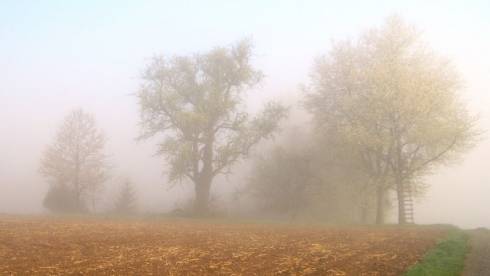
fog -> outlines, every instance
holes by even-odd
[[[249,92],[246,99],[251,111],[257,111],[267,100],[278,99],[283,103],[298,109],[303,96],[301,85],[307,83],[315,58],[328,53],[334,41],[350,38],[374,26],[380,25],[388,16],[396,14],[423,31],[423,37],[436,52],[451,59],[464,80],[463,97],[471,112],[479,116],[479,129],[490,130],[490,35],[490,3],[485,1],[462,2],[458,1],[411,1],[343,2],[315,1],[142,1],[87,1],[73,2],[43,1],[3,1],[0,8],[0,213],[45,213],[42,203],[49,186],[39,172],[39,161],[46,146],[51,143],[65,115],[73,109],[80,108],[93,114],[108,139],[107,148],[113,168],[100,203],[100,210],[109,208],[112,203],[110,196],[123,179],[129,178],[135,185],[138,209],[144,212],[166,212],[194,197],[191,183],[170,186],[166,178],[163,158],[155,155],[157,139],[141,141],[136,139],[140,134],[138,101],[135,95],[141,84],[141,76],[149,60],[156,55],[189,55],[208,51],[217,46],[229,46],[244,38],[250,38],[254,46],[253,65],[264,72],[265,78],[257,88]],[[464,227],[490,226],[490,169],[490,141],[486,132],[477,145],[450,166],[436,170],[426,181],[429,185],[427,192],[415,203],[415,222],[420,223],[449,223]],[[221,177],[213,184],[212,192],[224,201],[230,200],[232,192],[242,185],[247,172],[245,162],[241,162],[227,178]],[[301,112],[290,112],[296,127],[308,120],[300,116]]]

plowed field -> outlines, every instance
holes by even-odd
[[[400,228],[396,227],[337,227],[310,227],[246,224],[216,224],[199,221],[152,221],[148,220],[128,221],[84,219],[17,218],[11,217],[0,217],[0,275],[19,275],[45,274],[54,275],[80,274],[97,275],[304,275],[400,275],[411,265],[418,261],[445,231],[441,228],[417,227]]]

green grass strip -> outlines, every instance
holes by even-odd
[[[424,257],[420,262],[409,268],[405,275],[408,276],[423,276],[427,275],[434,276],[456,276],[460,275],[464,267],[465,257],[469,249],[468,242],[468,235],[459,229],[452,229],[450,231],[445,239],[437,243],[435,247],[427,252]]]

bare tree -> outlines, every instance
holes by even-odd
[[[281,105],[270,103],[256,118],[250,118],[243,105],[243,95],[246,90],[255,86],[262,79],[262,74],[251,66],[251,45],[245,40],[230,48],[216,48],[208,53],[170,58],[157,57],[147,68],[143,78],[143,84],[138,94],[141,111],[141,122],[144,133],[141,138],[147,138],[159,134],[165,135],[158,152],[163,155],[170,167],[168,179],[172,182],[188,179],[194,183],[196,197],[195,204],[196,212],[207,213],[211,185],[214,177],[219,174],[228,173],[233,164],[248,154],[250,149],[262,139],[270,137],[277,127],[279,120],[285,116],[286,110]]]
[[[84,210],[87,206],[86,200],[89,200],[93,210],[95,207],[98,192],[108,177],[108,172],[107,159],[104,153],[105,139],[101,131],[97,129],[94,117],[80,109],[73,111],[66,116],[56,136],[53,144],[48,146],[42,157],[40,167],[40,171],[44,177],[46,177],[52,187],[63,187],[73,193],[75,202],[79,211]]]
[[[307,105],[319,126],[335,130],[345,142],[358,152],[369,178],[378,195],[378,222],[382,222],[383,201],[387,190],[394,187],[397,193],[399,216],[399,223],[406,223],[406,190],[421,182],[419,180],[437,166],[452,160],[471,146],[477,134],[474,127],[474,120],[467,112],[457,93],[460,87],[458,76],[447,60],[438,57],[424,45],[418,32],[403,22],[400,18],[391,17],[382,28],[370,30],[356,42],[348,41],[335,45],[329,56],[320,60],[314,70],[312,90],[308,96]]]

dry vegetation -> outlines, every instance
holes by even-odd
[[[354,227],[346,228],[334,227],[243,224],[212,224],[200,221],[172,220],[168,221],[154,220],[125,221],[85,219],[22,218],[3,217],[0,221],[0,274],[77,274],[104,275],[111,274],[199,275],[213,274],[254,275],[282,274],[287,275],[309,274],[314,275],[399,275],[416,262],[446,232],[444,228],[414,227]]]

